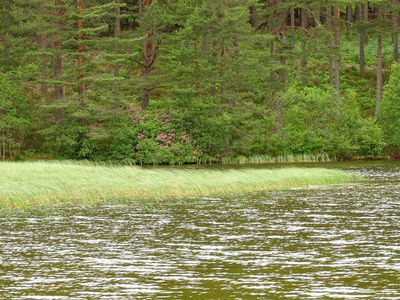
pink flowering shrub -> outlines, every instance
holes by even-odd
[[[125,159],[139,163],[148,163],[153,164],[168,163],[173,164],[196,163],[207,160],[208,156],[204,154],[199,145],[199,138],[193,131],[174,121],[174,119],[166,114],[154,113],[148,113],[141,115],[136,115],[130,118],[129,123],[129,133],[130,139],[127,141],[125,133],[124,145],[120,145],[120,149],[126,152]]]

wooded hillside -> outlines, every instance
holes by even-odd
[[[301,154],[326,155],[340,159],[400,157],[400,68],[398,64],[398,19],[399,5],[396,0],[384,1],[337,1],[177,0],[113,0],[3,0],[1,5],[0,38],[0,159],[49,158],[63,158],[132,163],[180,163],[219,160],[224,157],[234,157],[264,154],[272,156]]]

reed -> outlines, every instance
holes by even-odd
[[[293,154],[275,156],[263,155],[253,155],[248,157],[240,156],[235,158],[231,157],[225,157],[220,160],[224,164],[234,164],[257,163],[282,163],[305,162],[323,162],[336,161],[336,157],[331,157],[327,154],[323,153],[324,154],[305,154],[291,155]]]
[[[318,168],[249,169],[237,170],[224,170],[196,169],[187,170],[162,168],[147,169],[136,166],[121,166],[97,165],[90,163],[62,162],[25,162],[21,163],[0,162],[0,209],[27,208],[39,205],[48,205],[68,203],[76,204],[111,203],[121,199],[146,201],[150,199],[165,199],[173,197],[185,197],[218,196],[229,194],[249,192],[259,190],[287,189],[306,186],[332,184],[363,180],[359,175],[338,170]]]

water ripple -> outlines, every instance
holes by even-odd
[[[260,299],[400,299],[400,207],[399,187],[400,168],[364,167],[358,170],[369,179],[363,184],[288,191],[262,192],[245,196],[240,199],[219,198],[207,199],[192,199],[187,203],[181,201],[158,210],[150,210],[132,206],[100,207],[89,213],[78,211],[61,217],[0,219],[0,299]]]

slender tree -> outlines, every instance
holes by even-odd
[[[362,16],[364,15],[364,11],[367,9],[366,4],[360,4],[362,5],[358,5],[359,9],[359,20],[358,18],[359,24],[359,65],[360,73],[364,74],[365,70],[365,43],[366,33],[365,35],[366,29],[366,25]]]
[[[306,34],[307,28],[307,15],[306,8],[302,8],[301,11],[301,54],[302,52],[301,59],[301,67],[302,79],[305,84],[306,79],[306,75],[307,55],[307,51],[306,46],[307,38]]]
[[[83,76],[82,70],[83,66],[83,59],[82,55],[83,51],[83,36],[82,32],[83,26],[83,22],[81,18],[79,18],[78,23],[78,44],[77,48],[78,54],[78,92],[79,106],[83,106],[84,102],[83,97],[84,87],[82,82]],[[78,0],[78,14],[81,16],[83,12],[83,0]]]
[[[335,18],[336,16],[335,23],[335,44],[336,48],[337,56],[335,59],[335,89],[338,96],[340,96],[340,7],[336,7],[335,10]]]
[[[350,36],[351,28],[353,20],[352,19],[352,7],[351,5],[347,5],[346,8],[346,36]]]
[[[290,24],[291,40],[292,44],[296,43],[295,42],[295,7],[291,7],[290,10]]]
[[[398,1],[396,0],[392,0],[392,16],[393,36],[392,38],[393,42],[393,60],[397,62],[398,62],[399,56],[398,37]]]
[[[62,21],[64,14],[64,2],[61,0],[55,0],[55,26],[57,29],[53,35],[54,47],[56,54],[53,58],[52,63],[53,65],[54,77],[56,81],[54,85],[54,99],[61,99],[64,94],[64,86],[61,82],[62,80],[63,70],[62,55],[61,48],[62,42],[61,37],[62,25]]]
[[[154,68],[154,64],[157,56],[156,37],[153,29],[150,29],[147,34],[147,38],[145,39],[144,44],[142,48],[142,73],[144,84],[142,88],[142,102],[141,106],[143,110],[147,109],[149,105],[151,88],[148,83],[149,79],[150,73]],[[148,9],[152,3],[152,0],[144,0],[144,6]]]
[[[330,4],[326,5],[326,25],[328,32],[331,32],[332,30],[332,8]],[[334,82],[333,65],[333,57],[331,52],[329,52],[328,57],[328,67],[329,77],[329,81],[332,86],[334,86]],[[332,48],[332,43],[330,39],[328,47]]]
[[[383,88],[382,65],[382,45],[383,41],[382,26],[382,7],[378,6],[377,8],[378,20],[379,22],[378,27],[377,48],[377,83],[376,104],[376,110],[375,112],[377,116],[379,115],[380,111],[380,105],[382,97],[383,92]]]
[[[4,5],[3,11],[4,25],[4,33],[3,37],[4,45],[4,52],[3,59],[4,65],[5,65],[9,64],[10,58],[10,45],[8,41],[8,39],[10,35],[10,21],[11,15],[10,17],[11,4],[11,0],[5,0]]]
[[[118,4],[115,8],[115,23],[114,34],[114,38],[119,39],[120,35],[121,27],[121,22],[120,18],[121,12],[121,8]],[[114,85],[114,103],[113,105],[116,110],[120,107],[120,95],[119,84],[117,80]],[[117,61],[114,65],[114,75],[117,79],[118,78],[120,74],[120,65]],[[121,0],[115,0],[116,3],[119,4]]]

